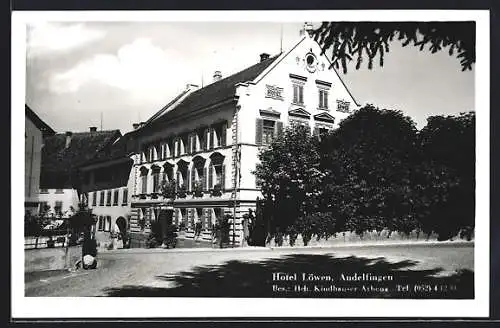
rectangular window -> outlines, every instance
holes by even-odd
[[[262,143],[263,145],[267,145],[271,144],[271,143],[274,138],[275,125],[275,121],[269,120],[265,120],[263,121],[262,138]]]
[[[157,193],[159,190],[160,179],[159,178],[159,172],[154,172],[153,175],[153,193]]]
[[[92,200],[93,198],[92,202],[92,206],[96,206],[97,202],[97,191],[94,191],[93,193]]]
[[[104,198],[105,196],[104,191],[100,191],[100,200],[99,204],[100,206],[104,206]]]
[[[105,222],[103,221],[105,221],[103,216],[99,216],[98,223],[98,231],[102,231],[104,230],[104,226]]]
[[[40,189],[40,193],[43,194],[47,194],[48,193],[48,189]]]
[[[142,194],[147,194],[147,175],[145,174],[141,176],[141,180],[142,180],[141,182],[142,188],[141,190]]]
[[[119,191],[120,190],[116,189],[114,191],[113,206],[117,206],[118,205]]]
[[[60,194],[64,193],[63,189],[57,189],[56,188],[55,193]]]
[[[328,108],[328,90],[323,89],[319,89],[319,108],[322,109],[327,110]]]
[[[304,104],[303,97],[303,85],[298,83],[293,83],[293,104],[299,105],[303,105]]]
[[[266,85],[265,88],[265,97],[267,98],[271,98],[281,100],[283,100],[283,95],[282,97],[283,90],[284,89],[273,85]]]
[[[122,206],[126,206],[128,203],[128,189],[126,188],[124,189],[123,189]]]
[[[48,202],[46,201],[42,201],[41,203],[40,201],[39,210],[39,214],[42,215],[46,213],[48,206]]]
[[[56,201],[55,204],[54,209],[55,213],[57,216],[61,216],[62,214],[62,210],[63,202],[61,201]]]
[[[106,216],[106,221],[104,231],[108,232],[111,231],[111,216]]]
[[[111,206],[111,200],[112,194],[111,190],[109,190],[107,191],[106,206]]]

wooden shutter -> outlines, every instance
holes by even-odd
[[[195,176],[196,172],[194,167],[190,169],[188,169],[188,174],[190,177],[190,184],[189,182],[190,187],[189,187],[192,192],[194,189]]]
[[[255,141],[258,146],[261,146],[262,144],[263,125],[263,119],[259,118],[257,118],[256,121],[256,141]]]
[[[299,104],[303,104],[303,86],[299,85],[301,86],[298,86],[299,90]]]
[[[208,150],[209,134],[209,128],[205,128],[204,133],[203,148],[204,150]]]
[[[323,97],[323,105],[325,109],[328,109],[329,108],[328,103],[328,91],[324,91],[323,94],[324,94]]]
[[[281,121],[276,121],[276,128],[275,133],[276,131],[276,136],[280,136],[282,134],[283,130],[283,122]]]
[[[214,147],[214,134],[215,132],[213,128],[211,127],[209,131],[210,138],[209,142],[210,140],[210,149],[213,149]]]
[[[221,133],[220,146],[226,146],[226,140],[227,126],[228,126],[227,122],[224,122],[222,125],[221,130],[222,128]]]
[[[213,187],[213,172],[214,168],[213,164],[210,164],[208,172],[208,188],[206,189],[212,189]]]
[[[206,180],[207,182],[207,176],[208,168],[204,167],[203,169],[204,171],[202,179],[202,190],[207,191],[208,191],[210,187],[211,186],[207,185]]]
[[[223,192],[225,189],[225,176],[226,166],[224,165],[222,165],[221,178],[221,188]]]
[[[295,84],[293,86],[293,103],[298,103],[298,86],[299,85]]]

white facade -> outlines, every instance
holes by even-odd
[[[45,205],[51,206],[50,207],[49,215],[54,214],[56,217],[60,212],[63,216],[72,206],[75,211],[79,208],[78,207],[79,200],[77,191],[74,189],[40,189],[39,199],[40,203],[40,210],[43,211]],[[57,208],[60,207],[60,210]]]
[[[258,152],[284,128],[293,124],[303,124],[309,126],[312,134],[322,129],[335,129],[339,122],[359,107],[336,72],[330,68],[329,59],[321,55],[321,48],[306,32],[293,48],[271,60],[264,53],[260,59],[273,61],[252,80],[237,83],[232,99],[218,103],[212,107],[194,102],[193,108],[184,115],[157,127],[144,126],[140,130],[139,144],[141,151],[135,155],[132,171],[133,182],[131,187],[133,216],[138,220],[147,219],[154,221],[157,209],[166,204],[174,208],[174,223],[185,222],[188,232],[192,232],[194,220],[202,220],[205,237],[209,237],[214,218],[226,214],[236,215],[230,230],[235,231],[235,242],[240,244],[243,237],[241,231],[241,217],[251,209],[255,209],[256,199],[261,196],[252,173],[258,161]],[[186,197],[178,197],[172,202],[162,198],[154,185],[164,177],[187,181]],[[182,136],[196,134],[196,144],[208,135],[203,131],[209,131],[208,136],[218,139],[212,147],[195,147],[191,153],[184,150],[189,145],[180,141]],[[215,161],[224,168],[222,176],[207,178]],[[213,180],[223,178],[222,195],[214,196],[211,191],[214,185]],[[202,195],[195,196],[192,181],[201,179],[204,188]],[[201,169],[202,175],[192,174],[196,167]],[[179,176],[179,172],[187,172],[186,177]],[[213,128],[219,129],[217,134],[212,134]],[[174,110],[179,102],[167,110]],[[219,139],[226,139],[223,143],[219,143]],[[189,92],[185,96],[189,101]]]

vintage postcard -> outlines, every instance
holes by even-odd
[[[24,199],[21,184],[13,184],[12,255],[13,316],[22,318],[281,317],[486,317],[489,310],[489,25],[487,11],[354,11],[212,12],[13,12],[12,45],[13,181],[22,181],[22,167],[17,164],[24,157]],[[26,143],[20,144],[23,124]]]

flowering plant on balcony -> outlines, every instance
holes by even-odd
[[[201,183],[198,181],[197,181],[194,183],[193,190],[194,197],[203,197],[203,189]]]
[[[187,190],[185,185],[183,184],[177,188],[176,195],[179,198],[185,198],[187,194]]]
[[[222,189],[221,184],[215,184],[212,190],[211,195],[214,196],[222,196]]]
[[[160,188],[161,195],[166,199],[175,199],[176,193],[176,182],[175,180],[171,180],[169,181],[163,180],[162,184]]]

